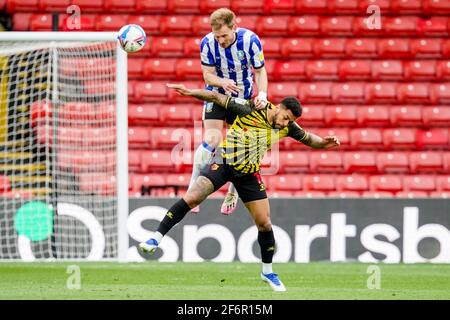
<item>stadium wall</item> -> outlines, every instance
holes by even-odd
[[[313,261],[384,263],[450,263],[450,201],[443,199],[404,200],[396,199],[271,199],[271,216],[277,243],[277,249],[274,259],[276,263],[290,262],[305,263]],[[201,205],[201,212],[196,215],[189,213],[181,223],[169,232],[161,244],[161,248],[150,258],[165,262],[183,261],[188,262],[200,262],[206,260],[221,262],[239,261],[244,262],[258,262],[260,257],[257,242],[257,231],[243,204],[230,216],[219,214],[221,199],[210,199]],[[86,206],[81,203],[72,204],[68,198],[66,203],[58,202],[57,218],[52,219],[59,230],[65,230],[64,225],[78,224],[84,226],[89,248],[83,250],[91,253],[87,260],[98,260],[114,258],[106,254],[108,247],[117,245],[115,231],[102,221],[101,201],[95,201],[100,207]],[[143,261],[147,258],[138,252],[137,244],[141,241],[148,239],[175,199],[138,198],[129,200],[129,214],[126,227],[129,237],[128,261]],[[32,241],[23,236],[18,236],[18,221],[12,217],[5,220],[17,225],[5,226],[8,234],[0,234],[1,251],[0,260],[10,258],[29,261],[39,258],[37,250],[49,241]],[[32,234],[39,223],[33,218],[24,227],[23,220],[21,229]],[[20,208],[16,207],[11,212],[19,212]],[[11,202],[10,206],[17,206],[16,202]]]

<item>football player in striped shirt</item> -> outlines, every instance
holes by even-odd
[[[253,101],[227,96],[216,92],[199,89],[189,90],[182,85],[174,84],[167,85],[183,95],[190,96],[210,102],[238,115],[228,131],[226,137],[216,152],[212,160],[201,172],[194,184],[180,200],[172,206],[161,222],[154,237],[145,242],[140,243],[139,247],[143,252],[150,253],[154,252],[167,232],[176,224],[180,222],[189,210],[198,205],[210,195],[229,181],[234,183],[238,193],[253,219],[258,230],[258,241],[261,250],[262,266],[261,279],[269,284],[274,291],[286,291],[286,288],[272,269],[272,261],[275,249],[275,241],[270,216],[270,208],[264,184],[260,175],[260,163],[266,152],[275,143],[281,139],[288,136],[310,147],[320,149],[327,149],[339,146],[340,142],[336,136],[327,136],[323,138],[302,129],[295,121],[301,114],[301,105],[295,97],[285,97],[278,106],[268,102],[265,109],[256,110]]]
[[[267,75],[264,65],[263,49],[259,38],[255,33],[247,29],[237,27],[235,14],[230,9],[222,8],[213,12],[209,18],[213,30],[202,39],[200,49],[201,63],[206,89],[235,97],[246,99],[251,99],[254,92],[253,83],[254,77],[258,88],[258,95],[255,100],[257,108],[264,108],[267,102],[267,90],[268,84]],[[215,149],[222,139],[222,132],[225,122],[231,124],[236,116],[212,102],[205,102],[203,116],[205,132],[202,144],[197,149],[194,156],[193,171],[189,188],[193,185],[201,170],[209,161]],[[233,212],[236,207],[238,198],[235,187],[231,183],[220,212],[227,215]],[[191,211],[198,212],[199,208],[197,207]]]

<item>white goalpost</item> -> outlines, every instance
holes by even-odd
[[[128,211],[128,105],[127,53],[120,48],[116,40],[117,34],[112,32],[0,32],[0,260],[110,260],[127,261],[128,243],[127,221]]]

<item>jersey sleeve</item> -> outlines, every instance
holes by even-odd
[[[209,41],[207,37],[204,37],[201,42],[200,47],[201,64],[207,66],[215,66],[215,62],[214,57],[211,51],[210,44],[209,46]]]
[[[253,34],[251,38],[250,45],[250,53],[252,66],[256,69],[262,68],[264,65],[264,57],[262,44],[259,38],[256,34]]]
[[[308,139],[308,135],[306,131],[302,128],[295,122],[292,122],[288,127],[288,136],[293,138],[298,141],[303,143],[304,142]]]
[[[229,97],[228,98],[225,107],[228,110],[239,115],[240,116],[245,116],[249,114],[254,111],[254,104],[252,100],[247,100],[239,98]]]

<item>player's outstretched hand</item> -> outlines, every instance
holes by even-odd
[[[191,91],[192,90],[187,89],[183,84],[168,84],[170,83],[166,84],[167,87],[175,90],[180,94],[184,96],[190,95]]]
[[[256,110],[260,110],[266,108],[268,102],[267,99],[266,95],[267,94],[259,92],[261,93],[254,99],[255,107]]]
[[[237,94],[240,92],[240,88],[236,85],[235,81],[231,79],[222,79],[221,83],[221,87],[224,89],[227,94]]]
[[[322,138],[324,139],[323,140],[322,144],[324,149],[329,149],[331,148],[340,146],[340,142],[338,138],[335,136],[326,136]]]

